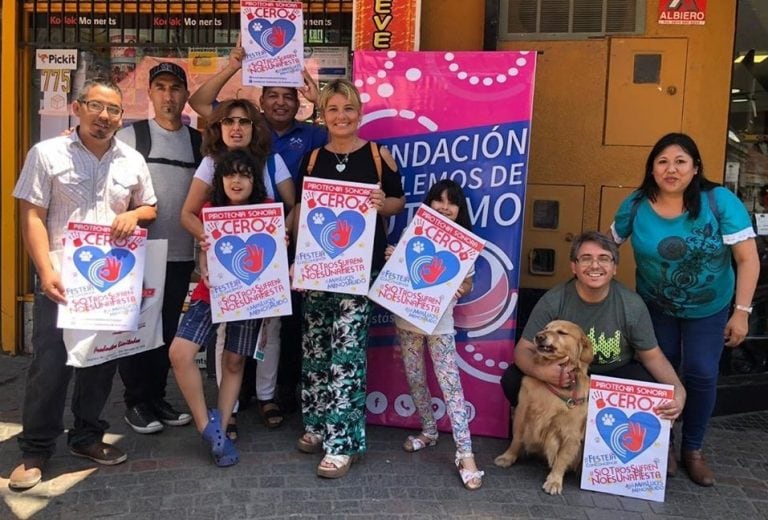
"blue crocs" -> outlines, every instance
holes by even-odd
[[[225,436],[224,431],[221,425],[221,421],[220,412],[216,409],[212,409],[208,411],[208,423],[202,433],[202,437],[206,442],[210,443],[211,452],[215,457],[220,456],[225,452]]]
[[[239,461],[239,454],[233,442],[229,438],[225,438],[224,442],[223,453],[219,455],[212,453],[215,464],[219,467],[226,467],[236,465]]]

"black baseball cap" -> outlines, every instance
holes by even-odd
[[[176,64],[171,62],[163,62],[150,69],[149,76],[149,81],[150,85],[160,74],[170,74],[178,78],[183,84],[186,90],[187,86],[187,79],[186,74],[183,68]]]

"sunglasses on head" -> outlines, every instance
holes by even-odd
[[[232,126],[236,123],[240,125],[241,127],[250,126],[254,123],[250,118],[242,117],[224,117],[218,122],[223,126]]]

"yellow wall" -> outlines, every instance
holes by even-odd
[[[455,51],[482,50],[484,30],[485,0],[422,0],[420,50],[425,51],[451,50]]]
[[[585,201],[599,201],[601,185],[639,185],[642,179],[645,160],[650,148],[646,146],[602,146],[608,66],[609,39],[602,38],[577,41],[499,41],[498,50],[540,50],[537,72],[528,181],[532,183],[586,184]],[[683,26],[659,25],[656,21],[658,0],[648,1],[645,36],[687,38],[688,48],[682,126],[682,131],[694,136],[701,150],[708,178],[722,182],[725,150],[733,39],[735,24],[736,0],[720,0],[708,3],[707,21],[704,26]],[[600,205],[596,202],[585,207],[583,229],[598,228]]]
[[[17,66],[17,30],[15,23],[17,16],[16,2],[4,1],[2,5],[2,58],[0,66],[0,75],[2,83],[2,96],[0,100],[0,112],[2,127],[0,134],[0,146],[2,150],[0,157],[0,197],[0,219],[2,223],[0,230],[0,271],[2,275],[0,285],[0,348],[7,352],[15,352],[18,345],[17,339],[19,306],[17,302],[19,257],[17,231],[16,205],[11,193],[15,182],[18,165],[19,132],[26,127],[18,124],[19,106],[19,78]]]

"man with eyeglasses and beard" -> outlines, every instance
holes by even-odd
[[[570,255],[571,268],[574,278],[547,291],[534,307],[515,349],[514,362],[501,377],[502,388],[512,407],[516,406],[523,375],[533,377],[558,388],[568,388],[571,378],[566,366],[535,364],[534,359],[535,353],[534,336],[554,319],[573,321],[582,328],[592,343],[595,357],[590,367],[590,373],[619,378],[661,383],[674,385],[674,400],[660,405],[658,409],[661,418],[675,420],[682,411],[686,397],[686,392],[676,373],[658,345],[647,307],[639,296],[614,279],[619,259],[618,247],[610,237],[595,231],[588,231],[573,239]],[[671,448],[667,474],[673,475],[678,467]]]
[[[25,247],[37,271],[32,338],[34,356],[27,373],[22,418],[23,429],[17,438],[23,459],[10,475],[9,488],[21,490],[32,488],[42,480],[42,468],[55,451],[56,439],[64,431],[63,414],[68,385],[74,369],[66,365],[67,355],[61,330],[56,327],[58,304],[66,304],[67,296],[60,274],[54,270],[48,253],[61,249],[68,222],[73,221],[110,225],[112,240],[124,239],[131,235],[137,226],[146,226],[157,218],[156,199],[148,169],[141,154],[113,137],[122,122],[122,94],[118,86],[106,80],[94,79],[86,82],[72,108],[80,123],[75,132],[37,143],[29,152],[13,194],[20,202],[19,220]],[[75,423],[68,433],[69,453],[107,466],[125,462],[127,455],[116,446],[103,442],[102,437],[109,424],[99,418],[111,391],[116,361],[90,367],[75,369],[75,384],[71,405]]]

